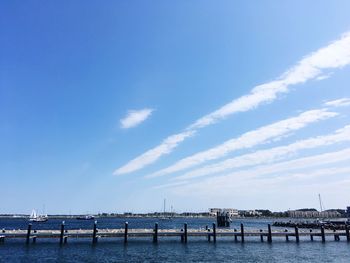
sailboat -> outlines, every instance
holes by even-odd
[[[34,222],[44,222],[48,221],[48,216],[46,215],[38,215],[36,211],[34,210],[36,209],[33,209],[31,214],[29,218],[29,221]]]
[[[164,199],[163,208],[163,214],[161,218],[160,216],[160,220],[172,220],[172,218],[170,217],[166,217],[166,199]]]

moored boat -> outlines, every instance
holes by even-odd
[[[46,215],[38,215],[34,209],[33,209],[31,214],[29,218],[29,221],[34,222],[44,222],[48,221],[48,216]]]

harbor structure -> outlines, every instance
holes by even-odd
[[[28,224],[27,230],[7,230],[3,229],[0,234],[0,243],[5,243],[5,239],[23,239],[28,246],[31,242],[36,243],[38,239],[56,239],[60,245],[66,244],[69,239],[78,239],[91,240],[92,244],[97,244],[98,240],[102,238],[120,238],[126,244],[130,238],[134,239],[139,238],[150,238],[154,243],[158,243],[160,239],[179,237],[182,243],[188,243],[189,237],[193,237],[193,241],[197,240],[202,237],[206,239],[210,242],[216,243],[219,237],[223,237],[226,241],[230,237],[234,238],[235,242],[239,241],[243,242],[247,241],[247,238],[254,240],[255,237],[262,242],[266,241],[270,244],[273,239],[284,239],[287,241],[294,239],[297,243],[308,240],[313,241],[319,240],[323,242],[332,237],[334,241],[340,241],[343,239],[350,243],[350,226],[345,224],[345,229],[339,230],[325,229],[322,225],[319,230],[310,229],[306,230],[299,230],[298,226],[288,229],[273,229],[269,223],[266,229],[245,229],[244,225],[240,223],[240,229],[218,229],[215,223],[212,224],[212,228],[207,227],[196,229],[188,227],[187,223],[184,224],[182,229],[159,229],[156,222],[153,229],[136,229],[130,228],[128,222],[125,223],[123,228],[111,229],[99,229],[96,220],[93,225],[92,229],[72,229],[66,230],[64,221],[57,230],[53,230],[33,229],[32,224]]]

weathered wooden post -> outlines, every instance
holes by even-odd
[[[184,226],[184,242],[187,243],[187,239],[188,235],[187,230],[187,223],[185,223]]]
[[[216,243],[216,225],[217,224],[213,223],[213,242]]]
[[[127,243],[128,235],[128,222],[125,222],[125,226],[124,237],[124,243],[126,244]]]
[[[243,244],[244,240],[244,227],[242,223],[241,222],[240,228],[241,226],[241,241]]]
[[[93,232],[92,243],[95,244],[97,243],[97,221],[95,221],[94,224],[93,228]]]
[[[64,235],[64,231],[65,221],[62,221],[61,225],[60,238],[60,245],[64,244],[63,243]]]
[[[333,230],[334,234],[334,240],[336,241],[340,241],[340,238],[338,234],[336,234],[336,230],[335,229]]]
[[[5,241],[5,236],[0,236],[0,244],[3,244]]]
[[[267,240],[270,244],[272,241],[272,237],[271,226],[272,225],[268,224],[268,235]]]
[[[312,232],[312,229],[310,229],[310,240],[313,241],[314,240]]]
[[[154,229],[153,242],[153,243],[157,243],[158,241],[158,223],[155,223]]]
[[[31,230],[32,226],[31,222],[29,225],[28,223],[28,226],[26,238],[26,244],[29,244],[30,240]]]
[[[346,225],[346,232],[347,242],[350,242],[350,226],[348,225]]]
[[[264,242],[263,234],[260,234],[260,238],[261,242]],[[262,231],[264,230],[260,229],[260,233],[264,232]]]
[[[236,242],[237,240],[237,232],[236,234],[237,230],[238,229],[234,229],[235,235],[234,233],[234,238]]]
[[[286,242],[289,242],[289,236],[288,231],[286,228],[284,232],[286,232],[287,233],[285,237],[286,238]]]
[[[322,242],[325,242],[325,233],[324,226],[321,226],[321,234]]]
[[[299,243],[299,230],[297,226],[295,226],[295,234],[296,242]]]

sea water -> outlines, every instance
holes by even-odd
[[[96,245],[92,245],[90,239],[79,239],[69,238],[67,244],[59,247],[58,240],[38,239],[36,244],[25,245],[25,239],[7,240],[0,247],[0,262],[350,262],[350,244],[341,237],[342,241],[336,242],[329,236],[326,243],[318,241],[311,242],[308,238],[303,238],[300,243],[294,243],[292,236],[289,243],[282,238],[273,240],[272,244],[265,242],[261,243],[259,238],[247,237],[245,243],[235,242],[233,238],[224,238],[218,237],[216,243],[209,243],[204,237],[198,238],[189,237],[187,244],[182,244],[178,238],[159,238],[158,244],[152,243],[152,238],[130,238],[128,244],[124,244],[121,238],[100,239]],[[213,222],[213,218],[178,218],[170,220],[162,220],[151,218],[98,218],[98,228],[123,228],[126,220],[129,224],[129,228],[153,228],[155,222],[159,222],[159,228],[174,229],[182,228],[184,222],[188,223],[188,228],[201,228],[210,227]],[[272,219],[235,219],[231,227],[239,229],[240,222],[244,224],[246,229],[266,229],[268,223],[272,223]],[[28,224],[26,219],[0,219],[0,229],[26,229]],[[94,220],[88,221],[72,219],[65,219],[66,229],[92,229]],[[59,229],[62,219],[51,219],[46,223],[33,223],[33,229]]]

